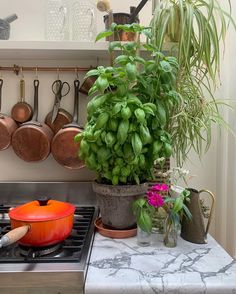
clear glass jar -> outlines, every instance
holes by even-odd
[[[158,207],[160,208],[156,209],[152,219],[152,233],[162,234],[164,233],[164,229],[166,217],[166,213],[164,209],[162,207]]]
[[[137,227],[137,243],[138,245],[143,247],[150,246],[151,242],[151,232],[146,232],[142,230],[138,225]]]
[[[72,26],[72,40],[83,41],[94,41],[96,36],[96,7],[94,1],[86,0],[76,0],[72,2],[71,12],[72,16],[71,20]]]
[[[165,226],[163,240],[165,246],[168,247],[175,247],[177,246],[177,242],[178,232],[179,225],[173,222],[169,215],[166,218],[165,222]]]
[[[47,0],[46,9],[46,27],[45,36],[47,40],[69,40],[70,38],[69,21],[69,5],[67,0]]]

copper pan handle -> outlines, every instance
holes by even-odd
[[[3,83],[3,79],[0,79],[0,112],[1,114],[1,109],[2,95],[2,89]]]
[[[8,232],[8,233],[1,237],[0,242],[0,248],[3,247],[4,247],[16,242],[26,235],[27,232],[29,231],[30,227],[29,225],[26,225],[19,227],[12,230]]]
[[[25,83],[24,79],[21,79],[20,82],[20,102],[25,102]]]

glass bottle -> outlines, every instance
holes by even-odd
[[[167,247],[175,247],[177,246],[177,242],[178,230],[179,226],[177,223],[173,222],[169,215],[168,215],[165,220],[164,234],[163,239],[164,245]]]
[[[166,214],[165,210],[161,207],[159,207],[159,208],[155,210],[152,220],[152,233],[163,234],[164,232],[165,221],[166,219]]]
[[[69,25],[69,8],[68,1],[66,0],[47,0],[46,9],[46,29],[45,36],[47,40],[69,40],[70,38]]]
[[[72,3],[71,11],[72,15],[71,24],[72,22],[72,40],[83,41],[94,41],[96,36],[96,7],[94,1],[86,0],[73,0]]]
[[[146,232],[142,230],[138,225],[137,227],[137,243],[138,245],[143,247],[150,246],[151,242],[151,232]]]

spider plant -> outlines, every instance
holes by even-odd
[[[176,85],[177,91],[181,94],[182,102],[174,111],[169,119],[168,130],[172,137],[173,142],[175,142],[173,155],[180,166],[186,159],[189,151],[193,148],[201,158],[204,142],[206,151],[211,143],[211,136],[212,124],[215,123],[220,126],[228,127],[220,113],[220,107],[227,104],[214,98],[214,89],[211,85],[216,86],[220,68],[220,42],[224,41],[228,25],[231,22],[236,30],[235,23],[231,16],[231,5],[230,0],[228,0],[229,12],[222,9],[218,0],[162,0],[160,4],[156,7],[151,24],[152,30],[152,36],[151,43],[161,51],[165,42],[175,42],[172,48],[173,54],[177,55],[179,66]]]
[[[160,4],[155,10],[152,22],[152,27],[153,43],[161,50],[165,40],[178,43],[176,45],[178,49],[178,60],[181,68],[190,73],[193,67],[204,69],[201,73],[202,78],[206,76],[210,78],[215,82],[219,71],[220,61],[220,41],[225,39],[228,23],[231,22],[235,27],[235,23],[231,16],[231,5],[230,0],[228,0],[229,6],[229,13],[223,10],[217,0],[162,0]]]

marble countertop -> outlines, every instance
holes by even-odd
[[[96,233],[85,285],[85,294],[152,294],[163,293],[178,294],[183,293],[190,294],[201,294],[205,293],[218,294],[236,293],[236,263],[212,237],[208,235],[208,244],[193,244],[185,241],[179,236],[177,248],[167,248],[162,243],[160,235],[153,235],[152,246],[146,247],[138,247],[136,237],[125,239],[112,239],[104,237]]]

